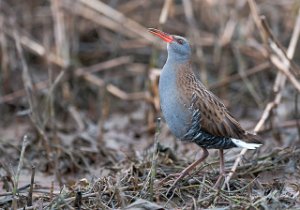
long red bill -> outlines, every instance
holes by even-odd
[[[171,35],[168,34],[157,29],[152,28],[148,28],[148,31],[156,36],[157,36],[163,40],[164,41],[168,43],[172,42],[174,39]]]

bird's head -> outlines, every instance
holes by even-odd
[[[191,56],[191,48],[187,39],[183,37],[175,35],[171,35],[154,28],[148,28],[149,32],[160,38],[164,41],[167,42],[168,56],[177,60],[189,60]]]

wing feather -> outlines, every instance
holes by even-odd
[[[195,103],[195,108],[198,108],[202,114],[201,125],[201,129],[211,134],[218,136],[222,136],[234,138],[241,139],[245,138],[246,131],[242,128],[238,121],[231,115],[225,106],[217,96],[210,92],[202,85],[198,85],[195,89],[195,92],[197,96]],[[199,84],[199,80],[196,84]]]
[[[229,112],[225,106],[218,97],[208,90],[206,88],[196,77],[194,73],[192,72],[190,64],[179,66],[178,75],[178,79],[177,83],[181,92],[182,99],[187,106],[190,106],[192,102],[194,110],[199,110],[201,114],[200,117],[201,130],[216,136],[221,136],[252,141],[259,142],[259,138],[254,134],[248,132],[243,129],[239,123]]]

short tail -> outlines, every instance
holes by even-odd
[[[263,144],[257,143],[248,143],[238,139],[231,138],[232,141],[237,147],[249,149],[256,149],[262,145]]]
[[[262,145],[262,141],[261,137],[252,132],[246,131],[243,137],[241,138],[245,140],[245,141],[239,139],[233,138],[231,138],[232,142],[238,147],[249,149],[256,149]]]

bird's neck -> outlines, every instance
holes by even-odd
[[[189,60],[184,62],[173,61],[172,59],[168,59],[164,67],[163,68],[160,78],[160,83],[159,88],[161,93],[165,93],[166,95],[170,95],[177,96],[180,91],[183,87],[182,88],[183,82],[184,83],[188,82],[190,77],[194,78],[194,74],[192,70],[190,61]]]
[[[169,61],[175,64],[179,64],[186,63],[190,62],[191,58],[191,56],[189,55],[183,55],[176,53],[172,52],[168,52],[168,55],[167,62]]]
[[[160,78],[160,88],[162,88],[161,91],[167,91],[167,89],[171,89],[175,91],[177,87],[177,78],[178,76],[182,70],[185,71],[185,70],[181,68],[190,62],[188,61],[181,61],[177,60],[173,57],[172,56],[168,56],[167,60],[162,70],[162,72]]]
[[[164,68],[167,72],[168,70],[168,74],[173,74],[175,76],[183,73],[184,74],[185,72],[188,73],[192,72],[191,63],[190,58],[183,59],[182,56],[178,61],[178,59],[171,56],[168,56],[168,58],[165,65],[168,68]]]

